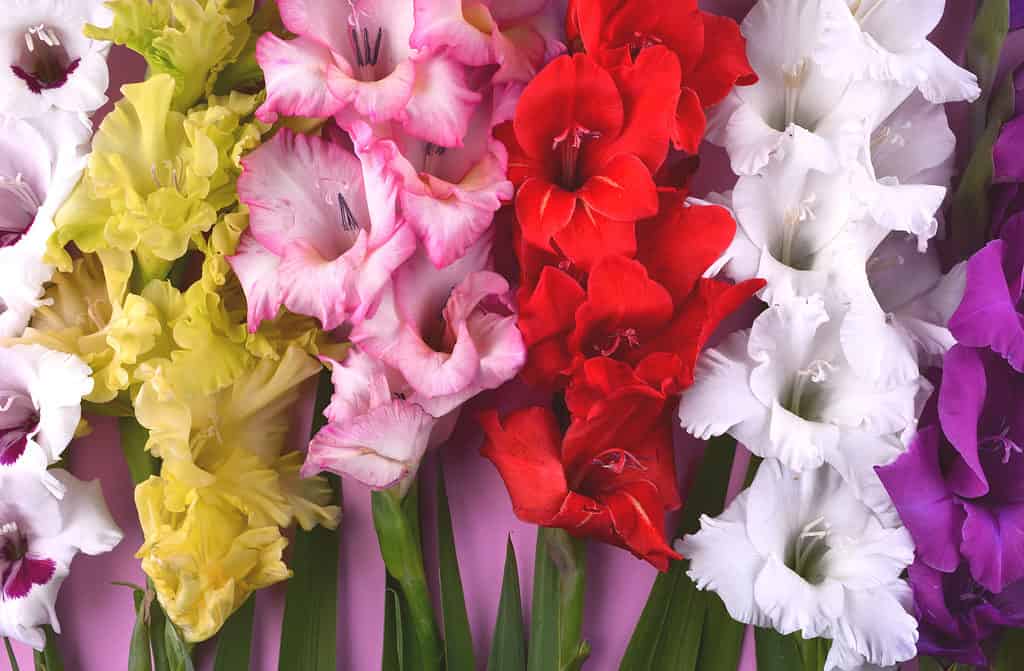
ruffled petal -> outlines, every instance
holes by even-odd
[[[333,95],[327,84],[331,71],[337,67],[329,49],[316,41],[300,37],[293,40],[284,40],[268,32],[257,42],[256,57],[266,77],[267,99],[257,112],[259,118],[266,123],[274,123],[281,114],[285,116],[328,117],[336,113],[345,104]]]

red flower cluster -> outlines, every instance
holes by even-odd
[[[494,411],[481,416],[487,439],[483,452],[501,471],[519,518],[625,547],[664,571],[676,554],[667,543],[662,528],[665,512],[680,506],[672,445],[673,410],[680,391],[690,385],[699,352],[717,325],[762,286],[760,280],[734,285],[703,277],[732,241],[736,223],[723,208],[688,203],[684,187],[658,184],[679,171],[666,169],[670,144],[694,153],[704,132],[704,108],[720,101],[734,84],[754,82],[736,23],[698,11],[695,1],[633,0],[586,0],[569,5],[569,34],[585,51],[554,60],[530,84],[521,97],[513,122],[497,130],[510,152],[510,178],[516,185],[516,245],[520,268],[519,325],[530,352],[524,377],[533,384],[563,394],[568,414],[564,433],[553,410],[533,406],[500,420]]]

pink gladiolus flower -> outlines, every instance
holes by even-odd
[[[464,66],[442,51],[418,50],[409,45],[414,26],[413,4],[407,0],[279,0],[280,13],[287,29],[299,37],[285,41],[269,33],[262,37],[257,46],[257,59],[266,74],[267,100],[258,113],[262,120],[273,123],[279,115],[327,118],[347,109],[374,123],[393,121],[401,123],[410,134],[442,146],[455,146],[465,134],[470,114],[481,96],[466,86]]]
[[[319,318],[325,330],[333,330],[348,320],[357,321],[370,312],[393,271],[412,255],[416,245],[414,233],[402,224],[395,214],[396,188],[385,178],[372,179],[372,189],[364,185],[364,172],[378,169],[370,162],[363,162],[342,146],[322,138],[296,134],[284,128],[271,140],[243,159],[244,170],[238,181],[239,197],[250,208],[250,226],[230,262],[244,288],[249,307],[248,326],[254,331],[262,320],[274,318],[282,305],[293,312]]]
[[[563,31],[564,12],[558,12],[551,0],[414,0],[415,14],[415,28],[411,37],[413,47],[434,50],[448,48],[453,56],[468,65],[479,66],[497,64],[499,68],[492,79],[495,84],[510,82],[528,82],[544,64],[566,50],[559,37]]]
[[[403,131],[401,126],[390,124],[388,128],[372,127],[360,120],[352,124],[351,132],[361,157],[370,157],[386,167],[399,186],[398,200],[401,216],[412,228],[422,242],[431,261],[440,268],[455,262],[490,228],[496,211],[514,195],[514,187],[507,178],[508,154],[503,144],[494,137],[492,131],[504,106],[503,95],[489,94],[475,109],[461,146],[448,148],[425,142]]]

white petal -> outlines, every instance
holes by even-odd
[[[748,331],[731,334],[719,347],[707,350],[701,355],[696,367],[694,384],[682,393],[679,406],[678,417],[683,428],[701,440],[731,432],[740,441],[763,434],[767,425],[768,409],[755,398],[749,389],[749,374],[755,363],[746,355]]]
[[[882,666],[889,666],[912,659],[916,654],[918,636],[917,623],[909,612],[912,601],[910,589],[903,581],[896,581],[884,587],[861,591],[847,590],[843,616],[834,623],[834,641],[826,662],[825,671],[855,669],[864,663]]]

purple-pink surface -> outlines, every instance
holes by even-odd
[[[102,557],[77,557],[57,603],[63,630],[60,643],[67,671],[117,671],[127,668],[128,645],[134,619],[131,591],[112,582],[143,583],[144,577],[133,552],[142,544],[128,472],[121,455],[115,424],[97,418],[93,435],[76,442],[70,450],[70,470],[83,480],[99,479],[114,516],[126,534],[116,551]],[[529,612],[535,528],[515,519],[504,485],[493,466],[478,454],[479,437],[471,426],[464,426],[442,453],[470,620],[480,661],[486,660],[500,589],[506,536],[510,536],[518,554],[525,612]],[[370,514],[368,490],[346,482],[341,547],[337,641],[339,668],[366,671],[380,667],[384,573]],[[588,585],[584,631],[594,650],[587,669],[605,671],[617,668],[656,573],[652,567],[615,548],[591,542],[588,553]],[[258,593],[252,671],[278,669],[278,643],[286,584]],[[945,17],[932,37],[951,57],[960,57],[975,2],[968,0],[948,0]],[[694,189],[697,194],[729,187],[732,178],[722,151],[705,146],[703,167]],[[113,98],[121,84],[142,78],[141,62],[128,51],[115,48],[111,56]],[[753,0],[702,0],[701,7],[741,19]],[[686,482],[696,445],[679,440],[681,481]],[[739,671],[757,671],[749,631]],[[437,453],[423,465],[425,492],[433,492]],[[309,405],[295,423],[295,439],[300,445],[309,425]],[[964,105],[949,106],[950,119],[959,136],[963,127]],[[1014,40],[1004,61],[1016,63],[1024,54],[1024,40]],[[32,668],[30,650],[14,644],[22,668]],[[210,644],[199,647],[200,668],[210,668]],[[430,495],[425,497],[424,520],[433,518]],[[5,655],[0,661],[0,669],[10,669]],[[435,555],[434,547],[426,547],[427,557]]]

